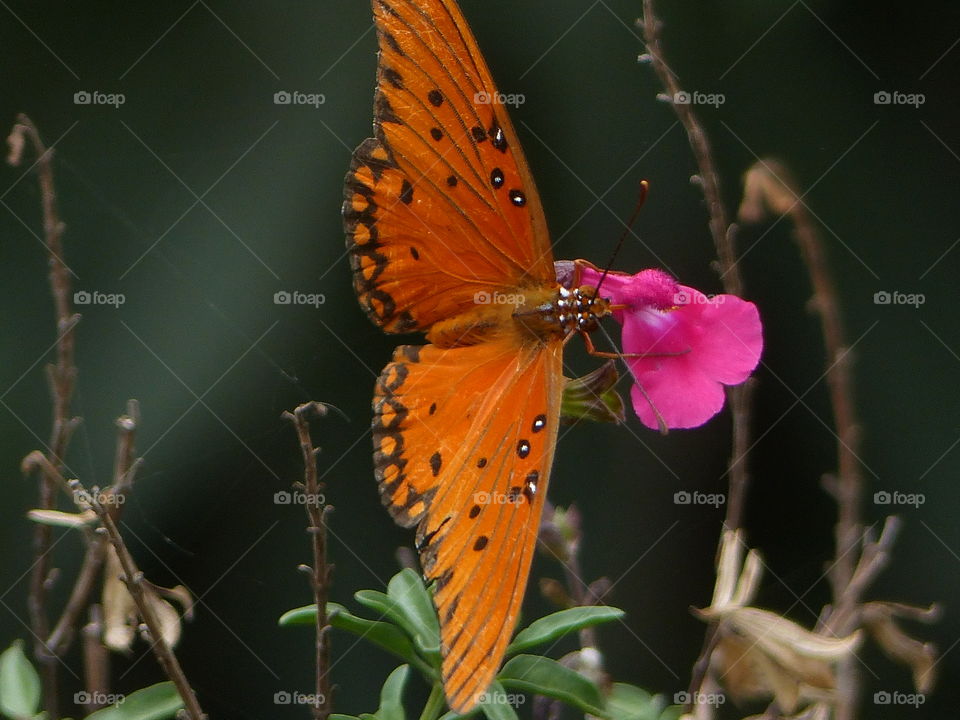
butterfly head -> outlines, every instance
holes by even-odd
[[[609,301],[597,295],[597,288],[587,285],[572,289],[561,287],[556,301],[559,323],[566,334],[573,332],[591,332],[597,329],[600,318],[610,313]]]

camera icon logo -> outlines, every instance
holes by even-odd
[[[874,694],[873,700],[875,704],[880,705],[887,705],[891,704],[892,698],[891,694],[887,691],[879,691]]]
[[[683,105],[688,105],[692,103],[692,98],[690,93],[686,91],[679,91],[674,94],[673,100],[674,104]]]
[[[74,104],[79,105],[88,105],[92,103],[92,94],[87,91],[79,91],[74,93],[73,100]]]
[[[484,291],[479,291],[474,294],[474,303],[478,305],[488,305],[492,303],[492,296],[490,292]]]
[[[74,304],[79,305],[89,305],[92,301],[92,297],[90,292],[86,291],[77,291],[74,293],[73,300]]]
[[[274,494],[274,504],[281,505],[287,505],[292,504],[293,495],[289,492],[284,490],[285,491],[279,491]]]
[[[85,706],[91,704],[93,700],[92,696],[89,692],[85,691],[81,691],[74,694],[73,698],[73,702],[77,705]]]
[[[274,93],[273,100],[274,104],[279,105],[290,105],[292,102],[292,96],[290,92],[286,91],[279,91]]]
[[[287,291],[279,291],[274,294],[273,298],[274,304],[279,305],[291,305],[293,298],[291,293]]]
[[[892,300],[892,296],[890,292],[886,291],[879,291],[874,294],[873,298],[874,304],[881,305],[886,305],[891,304]]]
[[[273,701],[275,705],[288,705],[292,703],[292,696],[290,692],[286,691],[279,691],[274,694]]]
[[[674,504],[679,505],[687,505],[691,504],[692,500],[692,496],[690,492],[686,491],[679,491],[674,494],[673,498]]]
[[[879,105],[888,105],[892,103],[892,96],[890,92],[886,91],[878,91],[873,95],[874,104]]]
[[[892,500],[892,494],[886,491],[879,491],[874,494],[873,500],[875,504],[880,505],[887,505],[891,504]]]

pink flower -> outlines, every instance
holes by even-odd
[[[609,271],[600,288],[600,295],[611,300],[616,320],[623,325],[622,344],[623,353],[645,355],[625,359],[636,381],[631,394],[635,412],[646,427],[690,428],[702,425],[722,409],[725,397],[723,386],[743,383],[758,364],[763,345],[761,324],[756,305],[731,295],[707,296],[693,288],[678,284],[671,276],[661,270],[645,270],[633,275]],[[580,284],[596,286],[603,274],[595,268],[581,265]]]

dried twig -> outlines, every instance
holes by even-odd
[[[308,531],[311,536],[313,567],[300,566],[309,573],[316,606],[315,645],[316,680],[315,702],[311,709],[315,720],[326,720],[332,710],[332,699],[330,676],[330,652],[329,635],[331,630],[326,612],[332,568],[327,563],[326,543],[327,539],[326,518],[332,507],[321,501],[321,491],[326,488],[318,479],[316,458],[320,450],[314,446],[310,432],[309,418],[312,413],[323,418],[327,412],[327,407],[321,403],[309,402],[299,406],[292,412],[284,412],[283,417],[293,423],[299,439],[304,466],[305,507],[308,518]]]
[[[655,13],[654,0],[643,0],[643,12],[642,25],[647,52],[643,59],[649,61],[665,89],[666,96],[687,134],[689,143],[698,166],[698,179],[705,197],[709,218],[709,225],[718,259],[717,266],[725,293],[743,297],[744,284],[737,262],[736,238],[737,226],[729,222],[727,211],[723,202],[719,177],[708,137],[691,104],[672,102],[681,91],[680,84],[666,62],[660,38],[661,24]],[[741,526],[749,477],[746,460],[752,440],[751,427],[752,396],[755,382],[749,381],[738,386],[727,388],[727,396],[733,420],[731,458],[728,469],[729,483],[724,528],[734,530]],[[713,623],[707,631],[703,648],[693,667],[689,695],[694,698],[704,680],[716,642],[716,627]]]
[[[682,90],[676,77],[666,62],[660,36],[661,24],[655,13],[654,0],[643,0],[643,12],[642,25],[647,52],[643,59],[648,60],[664,87],[667,99],[687,133],[689,143],[698,167],[697,179],[703,191],[709,216],[709,226],[718,258],[717,267],[725,293],[743,297],[744,283],[738,266],[736,244],[737,225],[729,223],[727,211],[723,202],[719,176],[708,137],[691,104],[672,102]],[[751,444],[750,413],[753,383],[748,382],[736,387],[728,388],[727,394],[734,422],[731,460],[729,467],[729,491],[726,506],[725,528],[736,529],[741,525],[744,499],[749,479],[746,463],[746,453]]]
[[[40,495],[38,507],[41,511],[54,509],[56,489],[60,487],[80,507],[84,506],[79,498],[87,498],[101,525],[96,534],[105,533],[116,552],[124,572],[124,580],[150,636],[154,653],[168,677],[172,680],[184,702],[188,720],[205,720],[193,691],[165,638],[153,607],[145,596],[142,575],[125,545],[116,524],[120,503],[112,503],[109,510],[102,504],[99,490],[91,495],[78,480],[64,479],[65,457],[70,438],[79,421],[70,411],[77,373],[74,361],[74,330],[81,316],[72,312],[72,292],[71,273],[63,260],[62,235],[65,227],[59,218],[52,169],[52,150],[45,147],[33,122],[22,113],[8,138],[10,164],[16,166],[21,163],[28,141],[35,151],[43,206],[44,238],[50,265],[49,280],[55,304],[57,326],[56,363],[46,366],[53,404],[53,423],[46,453],[34,451],[21,462],[24,474],[40,470]],[[50,568],[51,525],[38,522],[34,537],[34,562],[28,599],[32,630],[35,638],[34,653],[41,666],[44,710],[52,717],[57,717],[57,653],[65,653],[70,644],[78,617],[87,603],[105,556],[105,543],[98,537],[90,538],[83,566],[62,615],[51,634],[46,605]],[[139,415],[137,401],[129,401],[127,414],[118,420],[120,431],[112,485],[108,494],[122,493],[130,487],[139,462],[134,460],[133,441]],[[88,682],[92,687],[103,687],[107,683],[105,650],[95,648],[93,634],[101,623],[94,609],[85,646]]]
[[[830,272],[822,241],[810,214],[800,199],[799,188],[787,167],[773,160],[765,159],[758,162],[750,172],[754,174],[754,183],[773,210],[788,213],[794,223],[794,233],[810,278],[814,295],[809,306],[819,315],[826,352],[826,374],[837,437],[838,472],[835,478],[826,480],[825,485],[836,501],[838,513],[835,529],[835,553],[829,577],[832,589],[832,606],[823,623],[825,631],[838,634],[849,632],[857,620],[856,609],[862,599],[862,593],[886,562],[887,552],[896,534],[897,523],[889,520],[879,542],[861,545],[864,532],[861,517],[863,474],[859,454],[860,425],[855,406],[851,368],[852,358],[844,330],[836,287]],[[860,674],[856,659],[851,658],[841,663],[838,673],[838,689],[834,715],[837,720],[853,720],[858,705]]]
[[[166,675],[174,684],[185,706],[186,720],[205,720],[207,716],[203,713],[195,694],[176,657],[163,635],[161,625],[154,608],[145,594],[143,573],[138,569],[124,542],[110,511],[101,504],[99,498],[94,494],[93,507],[120,561],[124,573],[122,578],[130,593],[145,624],[153,652]],[[78,481],[71,481],[71,486],[78,490],[83,490]]]
[[[110,661],[109,652],[102,642],[104,627],[102,608],[97,603],[90,607],[89,620],[83,629],[84,678],[87,695],[89,701],[84,709],[89,713],[105,705],[110,689],[110,680],[109,673]]]
[[[73,640],[74,630],[79,617],[88,604],[90,594],[95,587],[106,556],[105,540],[99,533],[87,533],[87,547],[82,565],[65,608],[45,644],[49,651],[61,658],[67,653]],[[129,400],[127,408],[127,413],[116,420],[119,431],[114,465],[113,482],[109,489],[111,493],[122,495],[129,492],[141,461],[134,457],[134,440],[139,421],[139,406],[136,400]],[[119,519],[124,504],[116,503],[109,507],[115,521]]]
[[[163,635],[161,624],[151,603],[145,592],[143,574],[137,567],[119,531],[114,516],[115,503],[111,503],[109,507],[102,502],[103,494],[97,491],[89,492],[78,479],[67,480],[56,466],[42,452],[36,451],[24,458],[22,465],[24,472],[39,470],[54,487],[59,487],[72,498],[87,498],[101,525],[96,531],[106,536],[116,553],[123,571],[122,579],[130,593],[139,614],[144,623],[152,651],[167,676],[174,684],[185,705],[185,720],[205,720],[207,716],[202,711],[195,694],[174,653]],[[125,416],[120,419],[121,430],[131,416]],[[131,433],[135,428],[135,423],[131,422],[128,427]],[[131,469],[138,466],[138,462],[132,462]],[[125,476],[130,477],[129,470]]]
[[[20,114],[8,138],[9,154],[7,160],[11,166],[20,166],[28,141],[37,156],[35,163],[41,193],[44,239],[49,261],[49,282],[54,300],[57,326],[56,363],[46,366],[53,404],[52,428],[46,455],[54,466],[62,469],[70,438],[79,420],[71,415],[71,405],[77,372],[74,362],[74,329],[79,319],[72,309],[70,271],[65,264],[61,240],[65,227],[59,218],[52,163],[53,150],[46,148],[36,127],[27,115]],[[50,552],[53,529],[48,525],[38,523],[34,529],[33,546],[33,562],[29,586],[28,602],[31,630],[34,637],[34,656],[42,668],[43,706],[51,717],[57,717],[57,659],[44,643],[50,632],[46,603],[52,569]],[[39,483],[38,509],[54,508],[55,488],[42,476]]]

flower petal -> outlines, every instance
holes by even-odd
[[[675,311],[682,314],[689,333],[691,328],[696,328],[698,364],[704,371],[716,380],[728,385],[738,384],[744,381],[757,366],[763,348],[762,329],[758,310],[754,304],[731,295],[721,295],[711,298],[707,298],[692,288],[681,286],[681,293],[690,295],[695,301]]]

